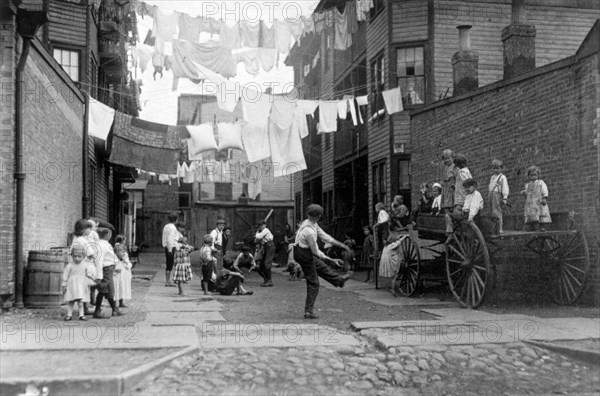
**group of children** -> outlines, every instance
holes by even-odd
[[[79,320],[86,321],[86,314],[98,319],[107,318],[101,314],[102,302],[106,296],[112,309],[112,316],[124,315],[120,308],[125,308],[124,300],[131,299],[132,264],[129,259],[125,239],[121,234],[116,236],[114,249],[109,241],[112,236],[112,231],[108,228],[100,228],[95,220],[80,219],[75,223],[74,238],[70,248],[70,259],[63,272],[62,284],[64,295],[64,299],[68,304],[66,321],[72,320],[75,303],[77,303]],[[94,311],[89,310],[88,304],[96,305]]]
[[[420,211],[438,214],[444,214],[446,219],[446,233],[450,235],[456,222],[462,220],[474,221],[475,217],[484,209],[484,200],[477,188],[477,183],[467,167],[467,158],[461,154],[456,154],[451,150],[443,150],[442,157],[445,167],[443,184],[434,183],[432,187],[432,199],[428,199],[426,185],[421,188],[422,196],[420,202]],[[524,209],[524,218],[527,229],[531,231],[544,231],[546,224],[551,223],[551,217],[547,203],[548,189],[546,185],[540,178],[541,172],[538,166],[533,165],[526,169],[529,181],[521,192],[526,198]],[[490,206],[490,214],[497,222],[499,234],[504,233],[503,214],[503,206],[509,206],[508,197],[510,192],[507,178],[504,174],[504,163],[498,159],[494,159],[491,164],[492,172],[488,188],[488,196],[487,201]],[[431,204],[428,209],[429,200]]]

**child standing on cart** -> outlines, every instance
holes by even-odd
[[[492,162],[492,168],[494,173],[491,177],[488,192],[488,200],[490,203],[492,217],[496,218],[498,221],[498,230],[501,235],[503,232],[503,220],[502,205],[507,205],[507,200],[509,192],[509,188],[506,176],[503,173],[504,168],[502,160],[494,159]]]
[[[446,225],[447,243],[452,239],[452,235],[454,231],[454,225],[462,220],[468,220],[469,222],[473,222],[475,217],[483,208],[484,204],[482,196],[477,190],[477,183],[474,179],[470,178],[462,182],[466,195],[461,211],[457,213],[445,214]]]
[[[525,222],[530,231],[545,231],[544,225],[551,223],[551,218],[547,202],[548,194],[548,189],[544,181],[539,179],[541,176],[541,172],[538,166],[532,165],[527,170],[527,175],[530,181],[526,183],[525,188],[521,193],[526,196],[525,209],[524,208]]]

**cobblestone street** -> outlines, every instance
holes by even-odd
[[[137,395],[147,394],[156,395],[172,394],[183,395],[203,394],[302,395],[358,395],[371,394],[386,395],[409,394],[487,395],[510,394],[597,394],[600,390],[600,375],[598,367],[585,365],[556,354],[520,343],[510,344],[483,344],[475,346],[433,346],[392,348],[386,351],[378,351],[369,347],[349,348],[287,348],[206,350],[196,355],[177,359],[159,373],[147,377],[135,391]]]

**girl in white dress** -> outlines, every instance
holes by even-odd
[[[68,302],[68,309],[65,321],[71,321],[75,302],[78,302],[79,320],[86,321],[84,310],[84,303],[89,302],[89,285],[90,279],[86,273],[86,266],[84,258],[84,246],[79,244],[72,245],[71,253],[72,261],[67,264],[63,272],[63,281],[62,283],[65,301]]]
[[[125,242],[125,237],[122,235],[117,235],[115,239],[115,253],[120,260],[115,267],[114,281],[115,287],[115,292],[114,299],[119,302],[119,307],[126,308],[123,300],[130,300],[131,298],[132,264],[129,259]]]

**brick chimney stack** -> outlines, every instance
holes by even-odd
[[[456,96],[474,90],[478,88],[478,53],[471,51],[470,34],[471,25],[462,25],[457,27],[459,30],[459,51],[454,54],[452,58],[453,72],[453,95]]]
[[[525,0],[512,0],[512,9],[511,24],[503,29],[502,34],[502,38],[504,50],[503,60],[504,64],[504,78],[508,79],[536,68],[535,67],[535,43],[536,29],[534,25],[527,24],[525,5]]]

